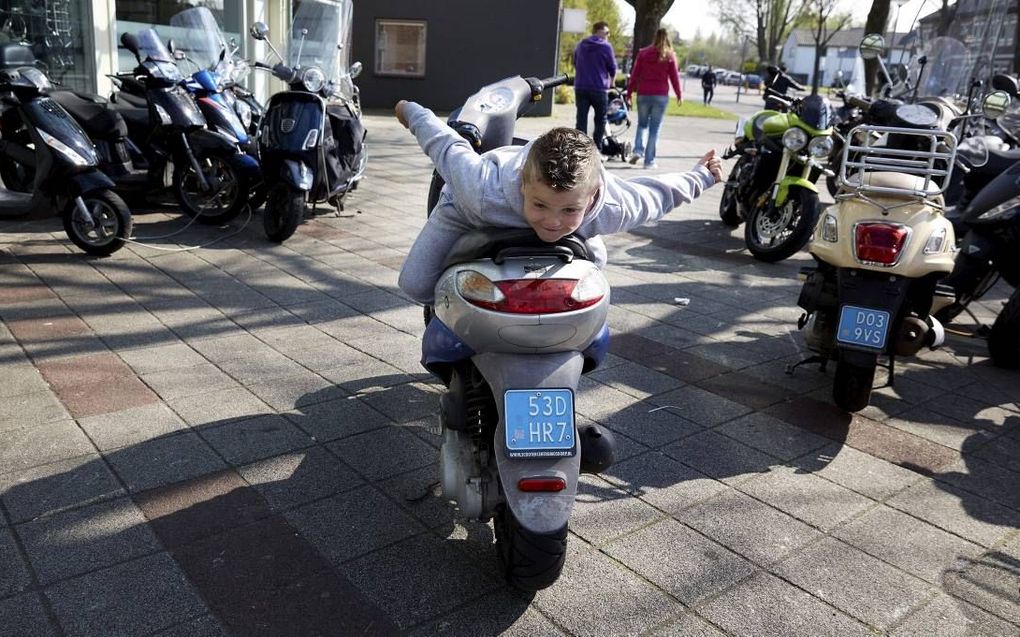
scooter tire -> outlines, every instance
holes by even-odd
[[[123,247],[125,240],[131,236],[133,225],[130,209],[118,195],[108,190],[94,190],[81,196],[87,208],[94,212],[98,210],[101,215],[100,221],[109,236],[92,238],[87,228],[75,221],[75,201],[71,201],[68,208],[62,216],[64,229],[69,239],[86,253],[95,256],[108,256]]]
[[[522,527],[508,507],[504,505],[498,509],[494,522],[497,548],[507,583],[522,591],[533,592],[549,587],[559,578],[565,563],[567,543],[567,529],[566,525],[560,530],[547,534],[534,533]]]
[[[993,364],[999,367],[1009,369],[1020,369],[1020,288],[1017,288],[996,319],[991,329],[988,340],[988,348]]]
[[[724,225],[729,228],[737,228],[742,221],[739,212],[737,197],[737,188],[741,173],[747,160],[742,156],[733,167],[727,180],[723,185],[723,193],[720,201],[719,214]]]
[[[745,223],[745,245],[756,260],[772,263],[784,260],[801,250],[808,242],[820,209],[818,194],[803,188],[791,188],[784,206],[795,206],[794,213],[797,217],[790,234],[776,245],[763,245],[759,233],[760,218],[769,212],[769,207],[753,209]]]
[[[200,162],[206,160],[219,163],[219,171],[224,171],[234,183],[233,196],[229,197],[227,204],[217,208],[216,213],[198,206],[185,191],[185,179],[190,175],[194,175],[194,169],[189,165],[178,166],[173,175],[173,185],[174,193],[181,208],[189,217],[196,218],[199,223],[210,225],[220,225],[228,222],[238,216],[248,203],[248,195],[250,188],[247,177],[223,155],[214,153],[210,155],[197,157]]]
[[[868,406],[873,385],[876,365],[863,366],[854,364],[844,360],[838,360],[833,383],[833,399],[835,404],[844,411],[852,413],[862,410]]]
[[[263,215],[263,225],[267,236],[272,242],[281,243],[293,235],[304,217],[305,205],[305,193],[299,190],[293,189],[284,184],[276,184],[270,188],[267,198]]]

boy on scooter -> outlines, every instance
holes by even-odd
[[[396,118],[411,131],[446,183],[439,201],[413,245],[401,270],[398,283],[402,290],[420,303],[431,304],[444,259],[458,239],[471,228],[532,228],[541,240],[552,243],[571,233],[586,239],[596,265],[605,266],[607,253],[599,235],[625,231],[658,220],[675,207],[691,202],[706,189],[722,180],[720,158],[710,149],[690,172],[643,176],[624,180],[604,170],[594,141],[575,129],[557,127],[524,146],[509,146],[477,155],[470,144],[427,108],[412,102],[400,101],[395,108]]]

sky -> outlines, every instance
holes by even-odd
[[[706,8],[705,0],[676,0],[663,21],[679,31],[681,38],[692,38],[699,27],[704,37],[713,32],[722,33],[713,10]],[[907,31],[918,14],[918,10],[922,8],[921,17],[941,7],[940,0],[909,0],[899,7],[898,31]],[[863,25],[872,4],[867,0],[842,0],[842,5],[852,10],[855,24]],[[634,21],[634,9],[623,0],[615,0],[625,21],[632,26]],[[897,0],[893,0],[891,10],[893,20],[897,18]]]

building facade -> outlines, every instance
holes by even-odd
[[[819,72],[821,76],[820,86],[829,86],[834,84],[841,73],[843,83],[855,83],[863,74],[863,62],[857,49],[866,31],[862,28],[851,28],[835,33],[823,49]],[[812,82],[815,53],[815,43],[812,32],[806,29],[797,29],[792,32],[783,46],[781,59],[787,66],[788,72],[802,83],[809,86]],[[906,63],[910,57],[912,34],[897,33],[886,35],[887,54],[884,58],[887,64]],[[863,92],[863,86],[859,90]]]
[[[1018,4],[1016,0],[960,0],[952,6],[948,27],[944,35],[961,41],[975,58],[973,62],[989,68],[989,75],[996,73],[1020,73],[1017,63],[1018,36],[1017,32]],[[942,18],[939,10],[920,19],[919,25],[922,41],[929,41],[937,37]]]

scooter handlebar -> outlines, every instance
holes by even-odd
[[[539,80],[545,90],[546,89],[570,83],[571,79],[567,74],[563,74]]]

